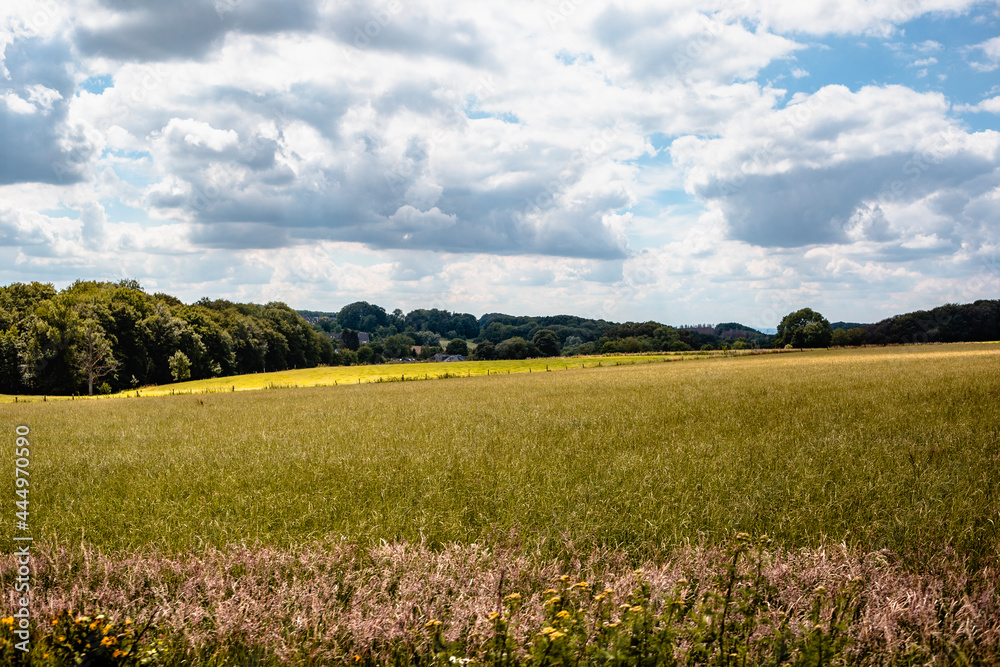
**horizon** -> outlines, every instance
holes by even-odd
[[[75,280],[138,279],[146,290],[167,292],[189,303],[205,296],[321,310],[356,301],[474,313],[572,312],[579,317],[612,321],[739,322],[758,330],[775,329],[784,315],[807,306],[836,321],[873,323],[899,314],[1000,296],[1000,2],[975,0],[852,0],[834,5],[779,0],[758,8],[749,3],[553,2],[518,0],[496,7],[454,2],[203,0],[130,4],[85,0],[73,6],[14,0],[0,10],[0,250],[5,261],[0,283],[45,281],[63,289]]]

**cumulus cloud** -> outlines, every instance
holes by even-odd
[[[971,205],[994,191],[1000,156],[1000,133],[989,131],[970,135],[947,118],[947,103],[942,96],[891,87],[866,87],[855,93],[843,87],[829,87],[762,116],[734,118],[730,128],[718,138],[683,137],[674,142],[671,155],[687,172],[686,188],[723,213],[732,238],[767,247],[790,247],[861,240],[911,239],[929,231],[951,236],[956,243],[963,227],[980,228],[989,221],[969,210]],[[921,208],[925,215],[914,215],[913,206]]]
[[[616,319],[655,317],[680,324],[722,310],[769,327],[787,311],[819,298],[851,306],[866,289],[889,295],[872,310],[945,294],[974,262],[998,248],[998,136],[992,129],[973,132],[951,114],[1000,111],[994,90],[981,102],[865,79],[872,72],[831,71],[844,35],[892,49],[900,80],[919,87],[917,68],[950,65],[941,41],[908,42],[901,26],[921,16],[956,18],[978,6],[973,0],[727,1],[556,3],[511,0],[502,6],[421,0],[305,0],[278,4],[261,0],[85,0],[34,29],[26,22],[35,3],[17,1],[19,20],[0,20],[0,199],[0,255],[22,275],[78,277],[80,270],[127,272],[187,297],[224,293],[237,298],[279,298],[315,306],[364,294],[404,306],[551,312],[554,304],[574,304],[566,310]],[[1000,63],[995,39],[962,52],[984,72]],[[789,96],[779,84],[810,92]]]
[[[68,44],[34,37],[12,41],[4,49],[4,63],[8,71],[7,81],[0,80],[0,152],[0,184],[25,182],[72,183],[83,179],[98,147],[99,138],[82,126],[72,124],[68,118],[70,99],[75,86],[68,72],[71,56]]]
[[[982,42],[971,49],[980,59],[969,62],[975,70],[982,72],[991,72],[1000,67],[1000,36]]]
[[[315,28],[318,15],[315,0],[299,0],[277,3],[260,0],[158,0],[140,3],[118,0],[101,0],[82,20],[74,35],[75,44],[86,54],[124,61],[149,61],[199,57],[218,45],[227,33],[262,34]]]

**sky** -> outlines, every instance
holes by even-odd
[[[190,302],[204,296],[332,311],[359,299],[406,311],[422,307],[479,313],[554,314],[684,324],[736,321],[759,328],[773,328],[787,312],[810,306],[832,320],[868,322],[913,310],[1000,296],[1000,3],[969,0],[627,0],[513,0],[478,2],[406,0],[4,0],[0,17],[0,284],[38,280],[64,287],[76,280],[138,279],[143,286]]]

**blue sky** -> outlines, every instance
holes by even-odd
[[[206,295],[331,311],[360,298],[391,308],[437,307],[473,313],[574,314],[618,320],[654,319],[674,324],[731,321],[772,328],[786,312],[809,305],[833,320],[868,321],[945,303],[1000,296],[1000,3],[953,0],[679,1],[513,0],[501,3],[322,0],[153,0],[149,2],[14,0],[0,12],[0,282],[136,278],[148,288],[192,301]]]

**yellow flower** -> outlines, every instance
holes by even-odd
[[[568,581],[569,581],[570,578],[569,575],[561,575],[563,576],[559,577],[559,580],[564,583]]]
[[[639,613],[643,611],[643,608],[640,606],[633,606],[628,610],[634,613]]]
[[[559,603],[562,599],[558,596],[555,596],[544,602],[544,606],[553,605]]]
[[[425,628],[434,628],[441,625],[441,622],[436,620],[430,620],[425,626]]]
[[[126,654],[122,651],[117,649],[113,652],[113,658],[117,658],[120,657]]]
[[[489,620],[495,620],[499,618],[500,614],[496,612],[493,612],[489,614]]]
[[[550,595],[555,594],[558,592],[554,589],[551,588],[546,590],[543,593],[543,595]]]
[[[356,662],[360,662],[361,660],[361,656],[357,654],[355,654],[354,657],[354,661]]]
[[[3,618],[2,622],[7,625],[12,626],[13,626],[14,622],[14,620],[13,616],[11,616]]]
[[[575,584],[574,584],[573,588],[587,589],[590,585],[586,582],[579,582]]]
[[[544,628],[543,628],[540,634],[545,635],[549,635],[556,632],[556,628],[549,626]]]
[[[57,640],[61,642],[65,641],[65,636],[59,636],[58,635]]]
[[[503,599],[506,601],[520,600],[522,596],[518,593],[513,593],[508,595]]]
[[[596,602],[600,602],[607,598],[606,597],[605,594],[600,594],[596,596],[595,595],[594,600]]]
[[[570,616],[569,612],[565,610],[561,610],[556,616],[556,618],[562,619],[566,618]]]
[[[101,640],[101,645],[106,647],[114,645],[117,641],[116,637],[112,636],[106,636]]]
[[[100,621],[99,620],[95,620],[87,627],[92,630],[96,628],[100,623]]]

